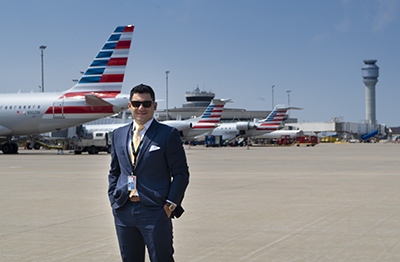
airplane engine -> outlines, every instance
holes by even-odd
[[[193,123],[191,122],[187,123],[184,123],[182,126],[182,123],[179,127],[180,130],[183,130],[192,129],[193,125]]]
[[[250,122],[238,122],[236,125],[236,129],[240,131],[249,130],[253,129],[257,127],[254,123]]]

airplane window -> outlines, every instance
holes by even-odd
[[[0,109],[2,109],[2,106],[0,106]]]
[[[7,109],[7,106],[5,106],[5,109]]]
[[[38,109],[40,109],[40,105],[38,105]]]
[[[12,109],[12,106],[10,106],[9,109]]]
[[[35,105],[33,105],[32,109],[35,109]]]
[[[18,106],[14,106],[14,109],[18,108],[16,107]]]
[[[26,106],[24,104],[23,109],[26,109]]]
[[[21,109],[21,105],[20,104],[19,109]]]
[[[28,109],[30,109],[30,105],[29,104]]]

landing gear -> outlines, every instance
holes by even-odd
[[[15,143],[8,143],[8,142],[2,145],[2,150],[3,154],[17,154],[18,152],[18,145]]]

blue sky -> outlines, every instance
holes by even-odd
[[[400,2],[395,0],[285,0],[280,1],[258,0],[178,0],[174,1],[130,0],[74,0],[66,1],[44,0],[1,1],[0,18],[0,55],[1,93],[40,91],[41,80],[40,45],[46,45],[45,56],[45,92],[64,91],[73,85],[72,79],[80,78],[80,71],[84,71],[117,25],[135,24],[135,30],[123,90],[126,94],[135,84],[146,83],[154,87],[159,104],[159,109],[165,109],[165,71],[169,69],[169,108],[180,107],[185,102],[184,93],[198,87],[202,90],[216,92],[216,98],[232,98],[235,102],[228,107],[252,110],[268,110],[272,108],[272,88],[274,84],[274,104],[288,104],[287,90],[291,90],[290,105],[305,108],[290,114],[301,122],[330,121],[332,117],[340,117],[349,122],[362,122],[365,117],[365,87],[362,81],[361,68],[365,59],[376,59],[381,72],[376,89],[376,114],[378,122],[392,126],[400,126],[398,115],[400,57]]]

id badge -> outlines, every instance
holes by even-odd
[[[128,191],[133,191],[134,194],[136,191],[136,176],[128,176]]]

